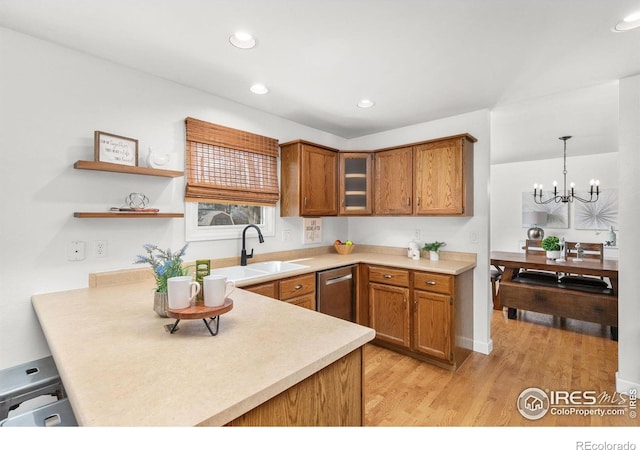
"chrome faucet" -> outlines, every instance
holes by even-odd
[[[247,266],[247,259],[252,258],[253,256],[253,247],[251,250],[251,254],[247,255],[246,248],[245,239],[246,231],[250,228],[255,228],[258,233],[259,242],[264,244],[264,238],[259,227],[253,224],[250,224],[245,227],[242,233],[242,241],[241,262],[241,266]]]

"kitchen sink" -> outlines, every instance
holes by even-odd
[[[220,275],[225,276],[228,280],[236,282],[268,275],[268,273],[263,271],[259,271],[251,269],[246,266],[233,266],[229,267],[210,270],[211,275]]]
[[[254,263],[247,266],[254,270],[258,270],[266,272],[270,274],[278,273],[301,269],[308,268],[309,266],[288,262],[277,261],[266,261],[268,262]]]
[[[212,275],[219,275],[226,276],[228,280],[236,282],[265,276],[275,274],[301,269],[308,268],[309,266],[294,263],[279,261],[266,261],[268,262],[256,263],[245,266],[234,266],[210,270]]]

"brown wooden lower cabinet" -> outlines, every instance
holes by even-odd
[[[369,300],[371,313],[370,314],[371,319],[370,326],[376,330],[376,339],[400,346],[404,348],[410,348],[410,320],[408,304],[409,296],[409,289],[397,286],[392,286],[375,283],[369,283]]]
[[[279,296],[278,298],[289,303],[295,304],[312,310],[316,310],[316,282],[315,273],[310,273],[304,275],[288,278],[279,281]]]
[[[312,310],[316,310],[316,301],[315,294],[311,294],[297,297],[287,300],[283,300],[283,301],[302,307]]]
[[[457,275],[453,275],[369,264],[358,264],[357,282],[356,323],[373,328],[376,332],[375,343],[433,364],[450,369],[456,370],[473,351],[473,270]],[[312,310],[316,309],[315,272],[242,288],[256,293],[283,300]]]
[[[241,288],[250,291],[254,293],[266,296],[272,298],[277,298],[277,292],[276,281],[264,283],[245,287]]]
[[[273,298],[278,299],[312,310],[316,310],[316,300],[315,273],[306,274],[274,281],[243,287],[243,289],[262,295]]]
[[[360,296],[359,322],[376,330],[375,343],[449,369],[457,369],[473,350],[473,271],[468,271],[458,275],[452,275],[380,266],[369,265],[360,272],[362,279],[369,280],[367,291],[359,290]],[[363,311],[366,306],[368,314]]]
[[[442,360],[451,361],[453,357],[452,346],[451,326],[452,322],[451,317],[453,307],[450,296],[420,291],[415,291],[413,303],[414,305],[414,350],[424,354],[438,358]]]
[[[363,406],[363,349],[360,347],[337,361],[229,423],[230,426],[362,426],[364,417]]]

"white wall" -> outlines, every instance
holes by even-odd
[[[522,228],[522,192],[533,194],[533,183],[542,183],[547,186],[551,186],[553,180],[558,180],[562,190],[562,179],[563,159],[554,159],[498,164],[491,165],[491,251],[522,251],[528,227]],[[586,188],[590,178],[599,178],[603,188],[618,188],[618,152],[595,155],[567,157],[568,181],[575,180],[577,188]],[[554,235],[576,242],[605,242],[607,232],[575,229],[574,215],[575,205],[569,205],[569,228],[555,229],[544,226],[545,236]],[[625,241],[621,232],[616,230],[619,245]]]
[[[619,263],[620,267],[619,282],[620,287],[619,306],[619,348],[618,352],[619,366],[617,376],[617,391],[627,392],[631,389],[640,390],[640,315],[640,302],[638,296],[640,289],[640,262],[638,258],[638,249],[640,249],[640,235],[637,231],[640,227],[640,205],[638,201],[638,192],[640,192],[640,178],[637,173],[640,166],[640,75],[621,80],[620,85],[620,122],[619,137],[620,169],[620,186],[624,187],[620,192],[620,219],[621,229],[630,230],[625,236],[625,244],[620,248]]]
[[[491,143],[490,138],[490,115],[488,109],[452,117],[349,140],[350,149],[378,149],[452,135],[469,133],[478,140],[474,145],[474,216],[457,218],[451,217],[371,217],[349,218],[349,237],[357,243],[405,247],[418,230],[421,243],[437,240],[448,243],[442,250],[477,253],[477,266],[474,272],[474,350],[483,353],[490,353],[492,346],[490,331],[490,318],[492,309],[489,280],[489,156]]]
[[[184,118],[189,116],[264,135],[281,140],[305,139],[338,148],[347,146],[344,139],[260,112],[174,83],[0,28],[0,145],[0,182],[3,210],[0,220],[0,245],[2,256],[0,263],[0,369],[47,355],[49,351],[30,303],[31,294],[87,287],[88,273],[105,270],[136,267],[131,264],[146,242],[177,248],[185,242],[184,219],[77,219],[72,217],[73,211],[101,211],[121,204],[129,192],[143,192],[151,199],[152,205],[168,211],[183,212],[183,178],[170,179],[72,169],[75,160],[93,160],[93,131],[99,130],[139,139],[140,157],[151,145],[155,150],[174,152],[184,158]],[[276,235],[259,244],[256,239],[251,241],[257,254],[302,247],[302,218],[276,218]],[[240,254],[239,239],[210,242],[193,242],[188,249],[187,259],[228,257]],[[323,246],[347,235],[347,219],[327,217],[324,221]],[[73,239],[87,242],[87,259],[79,262],[68,262],[65,247]],[[108,257],[93,257],[93,245],[96,240],[108,241]],[[281,240],[283,229],[291,229],[295,240],[285,242]]]

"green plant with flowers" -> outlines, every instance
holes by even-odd
[[[167,280],[172,277],[182,276],[187,275],[189,267],[183,266],[182,256],[184,256],[188,243],[177,252],[173,253],[170,249],[164,250],[153,244],[146,244],[142,247],[146,250],[147,255],[138,255],[135,264],[147,263],[151,265],[157,285],[156,291],[166,293],[167,291]]]

